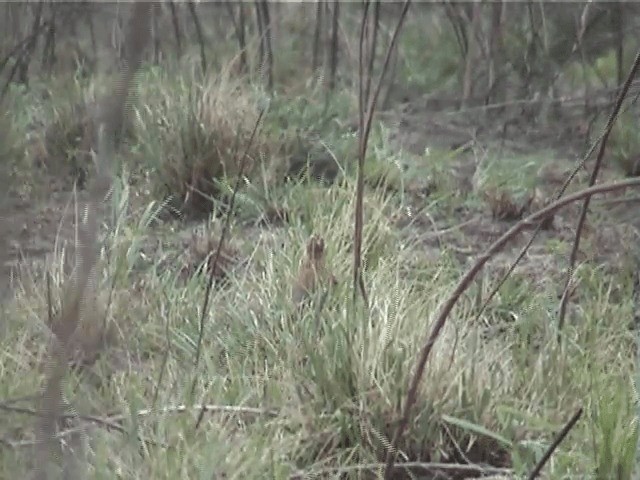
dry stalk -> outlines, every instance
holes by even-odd
[[[410,4],[410,0],[405,0],[404,4],[387,50],[379,77],[374,92],[365,98],[365,92],[370,92],[373,62],[369,61],[367,73],[364,70],[365,52],[365,33],[368,27],[368,11],[369,1],[365,3],[364,7],[359,46],[359,114],[358,137],[359,141],[358,158],[358,170],[356,194],[356,203],[354,215],[354,269],[353,273],[354,291],[354,302],[359,289],[366,306],[368,301],[361,270],[361,262],[363,222],[364,165],[371,126],[377,102],[385,75],[389,67],[389,63]],[[375,51],[375,43],[371,41],[369,56],[373,55]],[[378,6],[374,12],[379,12]],[[377,23],[377,17],[373,19]]]

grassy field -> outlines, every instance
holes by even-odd
[[[104,243],[92,288],[92,302],[83,312],[74,370],[63,387],[70,418],[60,434],[66,441],[63,451],[74,449],[87,478],[236,478],[375,478],[379,476],[420,351],[438,311],[470,264],[525,213],[528,194],[554,187],[553,180],[574,165],[565,151],[532,147],[526,153],[505,147],[497,140],[456,149],[435,146],[444,135],[426,129],[422,151],[401,148],[404,131],[398,113],[375,120],[365,168],[364,280],[369,303],[352,302],[356,132],[349,126],[357,116],[357,92],[346,87],[330,99],[312,82],[269,97],[257,83],[232,74],[232,67],[202,79],[196,72],[197,58],[186,57],[182,68],[143,67],[128,116],[130,128],[116,160],[117,172],[112,198],[105,207]],[[546,465],[541,479],[631,479],[638,475],[637,448],[636,334],[634,330],[637,227],[627,221],[628,211],[595,199],[580,248],[566,324],[558,330],[557,315],[579,205],[560,211],[550,229],[542,231],[518,267],[481,312],[484,301],[533,232],[527,229],[495,256],[458,301],[430,357],[406,434],[400,439],[397,478],[525,478],[578,408],[583,414]],[[83,115],[76,105],[90,103],[102,91],[103,79],[60,79],[8,96],[13,112],[6,158],[11,158],[12,198],[12,230],[2,236],[23,252],[10,296],[3,304],[0,343],[0,478],[24,475],[32,468],[36,394],[41,388],[51,313],[59,308],[63,280],[74,256],[74,206],[83,193],[72,186],[79,170],[90,168],[78,158]],[[211,266],[240,166],[246,176],[239,191],[209,301],[204,300]],[[322,238],[321,268],[300,305],[296,302],[308,276],[309,247]],[[603,175],[610,180],[623,177],[619,169],[607,166]],[[588,174],[581,172],[572,192],[585,185]],[[310,175],[297,177],[308,160]]]

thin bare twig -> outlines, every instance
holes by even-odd
[[[109,430],[113,430],[123,434],[127,434],[130,432],[123,427],[113,418],[108,417],[104,418],[92,415],[85,415],[69,413],[70,414],[61,413],[58,418],[66,420],[80,420],[91,423]],[[0,404],[0,409],[14,412],[41,417],[46,414],[40,411],[24,407],[13,406],[5,404]],[[25,441],[21,441],[6,439],[0,439],[0,442],[10,447],[15,448],[38,445],[40,440]],[[60,432],[55,435],[55,439],[59,439],[72,434],[85,430],[84,424],[79,426],[70,428]],[[143,438],[139,436],[139,440],[144,442],[149,445],[167,447],[167,445]]]
[[[201,22],[196,10],[196,6],[193,0],[189,0],[187,3],[188,10],[194,24],[196,32],[198,42],[200,50],[200,56],[202,75],[204,76],[207,71],[207,63],[205,47],[205,41],[204,34]]]
[[[136,411],[134,415],[138,417],[146,417],[156,414],[171,414],[201,411],[212,413],[263,415],[270,417],[276,417],[280,415],[279,410],[231,405],[197,404],[190,406],[182,404],[180,405],[169,406],[158,408],[147,408]],[[89,422],[100,424],[110,428],[115,428],[119,426],[119,423],[128,418],[130,414],[117,413],[108,415],[103,417],[93,415],[75,414],[61,414],[61,418],[68,419],[80,419]],[[40,411],[29,408],[16,406],[6,402],[0,402],[0,409],[5,411],[25,414],[39,417],[44,414]]]
[[[222,229],[220,238],[213,259],[212,265],[210,269],[201,313],[194,369],[194,377],[190,392],[192,398],[194,394],[198,376],[198,370],[204,336],[205,324],[211,293],[222,248],[226,235],[229,229],[231,217],[235,203],[236,196],[243,178],[248,156],[248,152],[252,144],[265,112],[263,107],[259,114],[242,157],[239,170],[233,190],[228,209]],[[195,425],[196,430],[199,426],[205,412],[204,408],[199,415]]]
[[[330,48],[329,71],[329,79],[327,85],[327,89],[330,93],[334,90],[336,82],[336,77],[338,64],[339,54],[338,50],[339,46],[339,39],[338,34],[339,28],[340,0],[334,0],[331,21],[331,39]]]
[[[518,98],[511,100],[486,104],[469,106],[455,110],[440,112],[445,116],[458,116],[468,114],[474,112],[487,112],[491,110],[500,110],[508,107],[525,106],[533,106],[545,103],[551,105],[555,105],[569,107],[582,106],[587,98],[587,95],[576,95],[572,96],[565,95],[551,98],[540,96],[525,98]],[[608,88],[602,88],[594,91],[589,95],[592,107],[607,107],[613,102],[607,97],[619,91],[619,87],[612,87]],[[447,102],[453,105],[461,103],[461,97],[450,97]],[[632,84],[632,89],[634,93],[639,85],[638,81]],[[596,104],[595,97],[602,97]]]
[[[365,116],[367,112],[365,110],[366,100],[364,96],[365,92],[369,90],[368,86],[371,81],[372,71],[365,72],[364,68],[365,60],[365,42],[368,18],[369,2],[365,2],[363,11],[362,18],[359,42],[359,70],[358,107],[359,111],[358,130],[359,146],[357,188],[356,194],[354,245],[353,292],[353,299],[355,301],[359,287],[362,297],[366,300],[366,292],[361,273],[361,249],[363,224],[363,199],[364,177],[363,167],[365,158],[366,146],[363,148],[365,131]]]

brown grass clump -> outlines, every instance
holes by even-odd
[[[208,234],[197,233],[193,233],[186,245],[182,266],[180,271],[183,278],[190,277],[199,271],[202,266],[204,266],[203,270],[209,275],[213,272],[214,278],[217,284],[224,284],[228,278],[233,267],[237,262],[239,258],[239,252],[234,248],[228,244],[222,246],[217,263],[214,266],[214,261],[219,242],[219,239]]]
[[[618,160],[619,165],[622,167],[624,174],[628,177],[633,177],[640,176],[640,154],[636,154],[632,155],[627,155],[623,157],[619,157]]]
[[[551,163],[546,163],[539,168],[536,174],[536,184],[547,191],[547,196],[551,196],[551,191],[560,189],[571,174],[573,169],[567,167],[555,162],[549,162]],[[589,172],[583,168],[578,171],[574,180],[576,182],[586,180],[586,176]]]
[[[263,226],[281,226],[287,224],[290,220],[290,214],[289,210],[283,207],[279,207],[274,205],[268,205],[265,209],[258,221],[258,225]]]
[[[149,104],[143,114],[150,114],[151,118],[142,118],[143,144],[147,155],[157,162],[158,181],[161,185],[164,195],[170,196],[178,203],[177,207],[184,214],[209,214],[215,200],[230,194],[232,188],[225,186],[233,184],[243,164],[243,175],[250,177],[262,158],[269,158],[274,148],[269,137],[259,130],[252,134],[260,118],[260,110],[257,100],[247,86],[239,80],[232,79],[228,71],[224,71],[202,82],[195,78],[181,78],[177,85],[170,83],[173,79],[160,79],[160,100],[153,98],[154,110]]]
[[[49,154],[44,138],[36,135],[28,140],[25,153],[31,165],[35,166],[37,168],[47,168],[48,164]]]
[[[550,162],[543,165],[539,168],[536,174],[535,186],[530,205],[528,210],[533,213],[545,207],[553,202],[554,197],[561,188],[572,173],[572,169],[566,167],[556,162]],[[549,230],[554,228],[554,220],[557,215],[550,215],[541,222],[541,228],[544,230]],[[580,169],[573,180],[573,184],[585,180],[585,176],[588,172],[584,169]],[[568,188],[571,189],[571,183]]]
[[[334,285],[337,283],[336,279],[326,266],[325,253],[325,246],[324,239],[314,234],[309,240],[306,247],[306,254],[301,262],[296,279],[293,286],[292,298],[295,305],[299,306],[317,289],[319,285],[325,284]]]
[[[315,154],[310,151],[300,151],[291,156],[289,163],[288,170],[284,177],[291,179],[302,179],[304,178],[311,179],[326,185],[330,185],[334,183],[340,172],[338,165],[332,156],[328,153]]]
[[[75,157],[75,150],[79,148],[88,122],[86,105],[76,104],[63,107],[55,111],[53,119],[44,129],[43,148],[47,160],[43,162],[46,167],[56,167]]]
[[[532,199],[530,203],[529,209],[532,213],[537,211],[547,206],[553,201],[552,197],[546,196],[542,188],[535,188],[534,193]],[[554,228],[554,223],[555,215],[551,215],[543,219],[541,223],[541,230],[550,230]]]
[[[492,214],[492,218],[501,221],[511,221],[520,220],[528,208],[534,197],[530,196],[523,202],[518,202],[513,195],[504,189],[493,188],[489,188],[483,191],[482,195],[489,206]]]

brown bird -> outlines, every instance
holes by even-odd
[[[337,282],[335,278],[327,269],[325,263],[325,246],[324,241],[320,236],[313,235],[308,241],[306,249],[306,254],[301,262],[293,288],[292,297],[293,301],[296,306],[300,306],[318,287],[323,284],[335,285]]]

